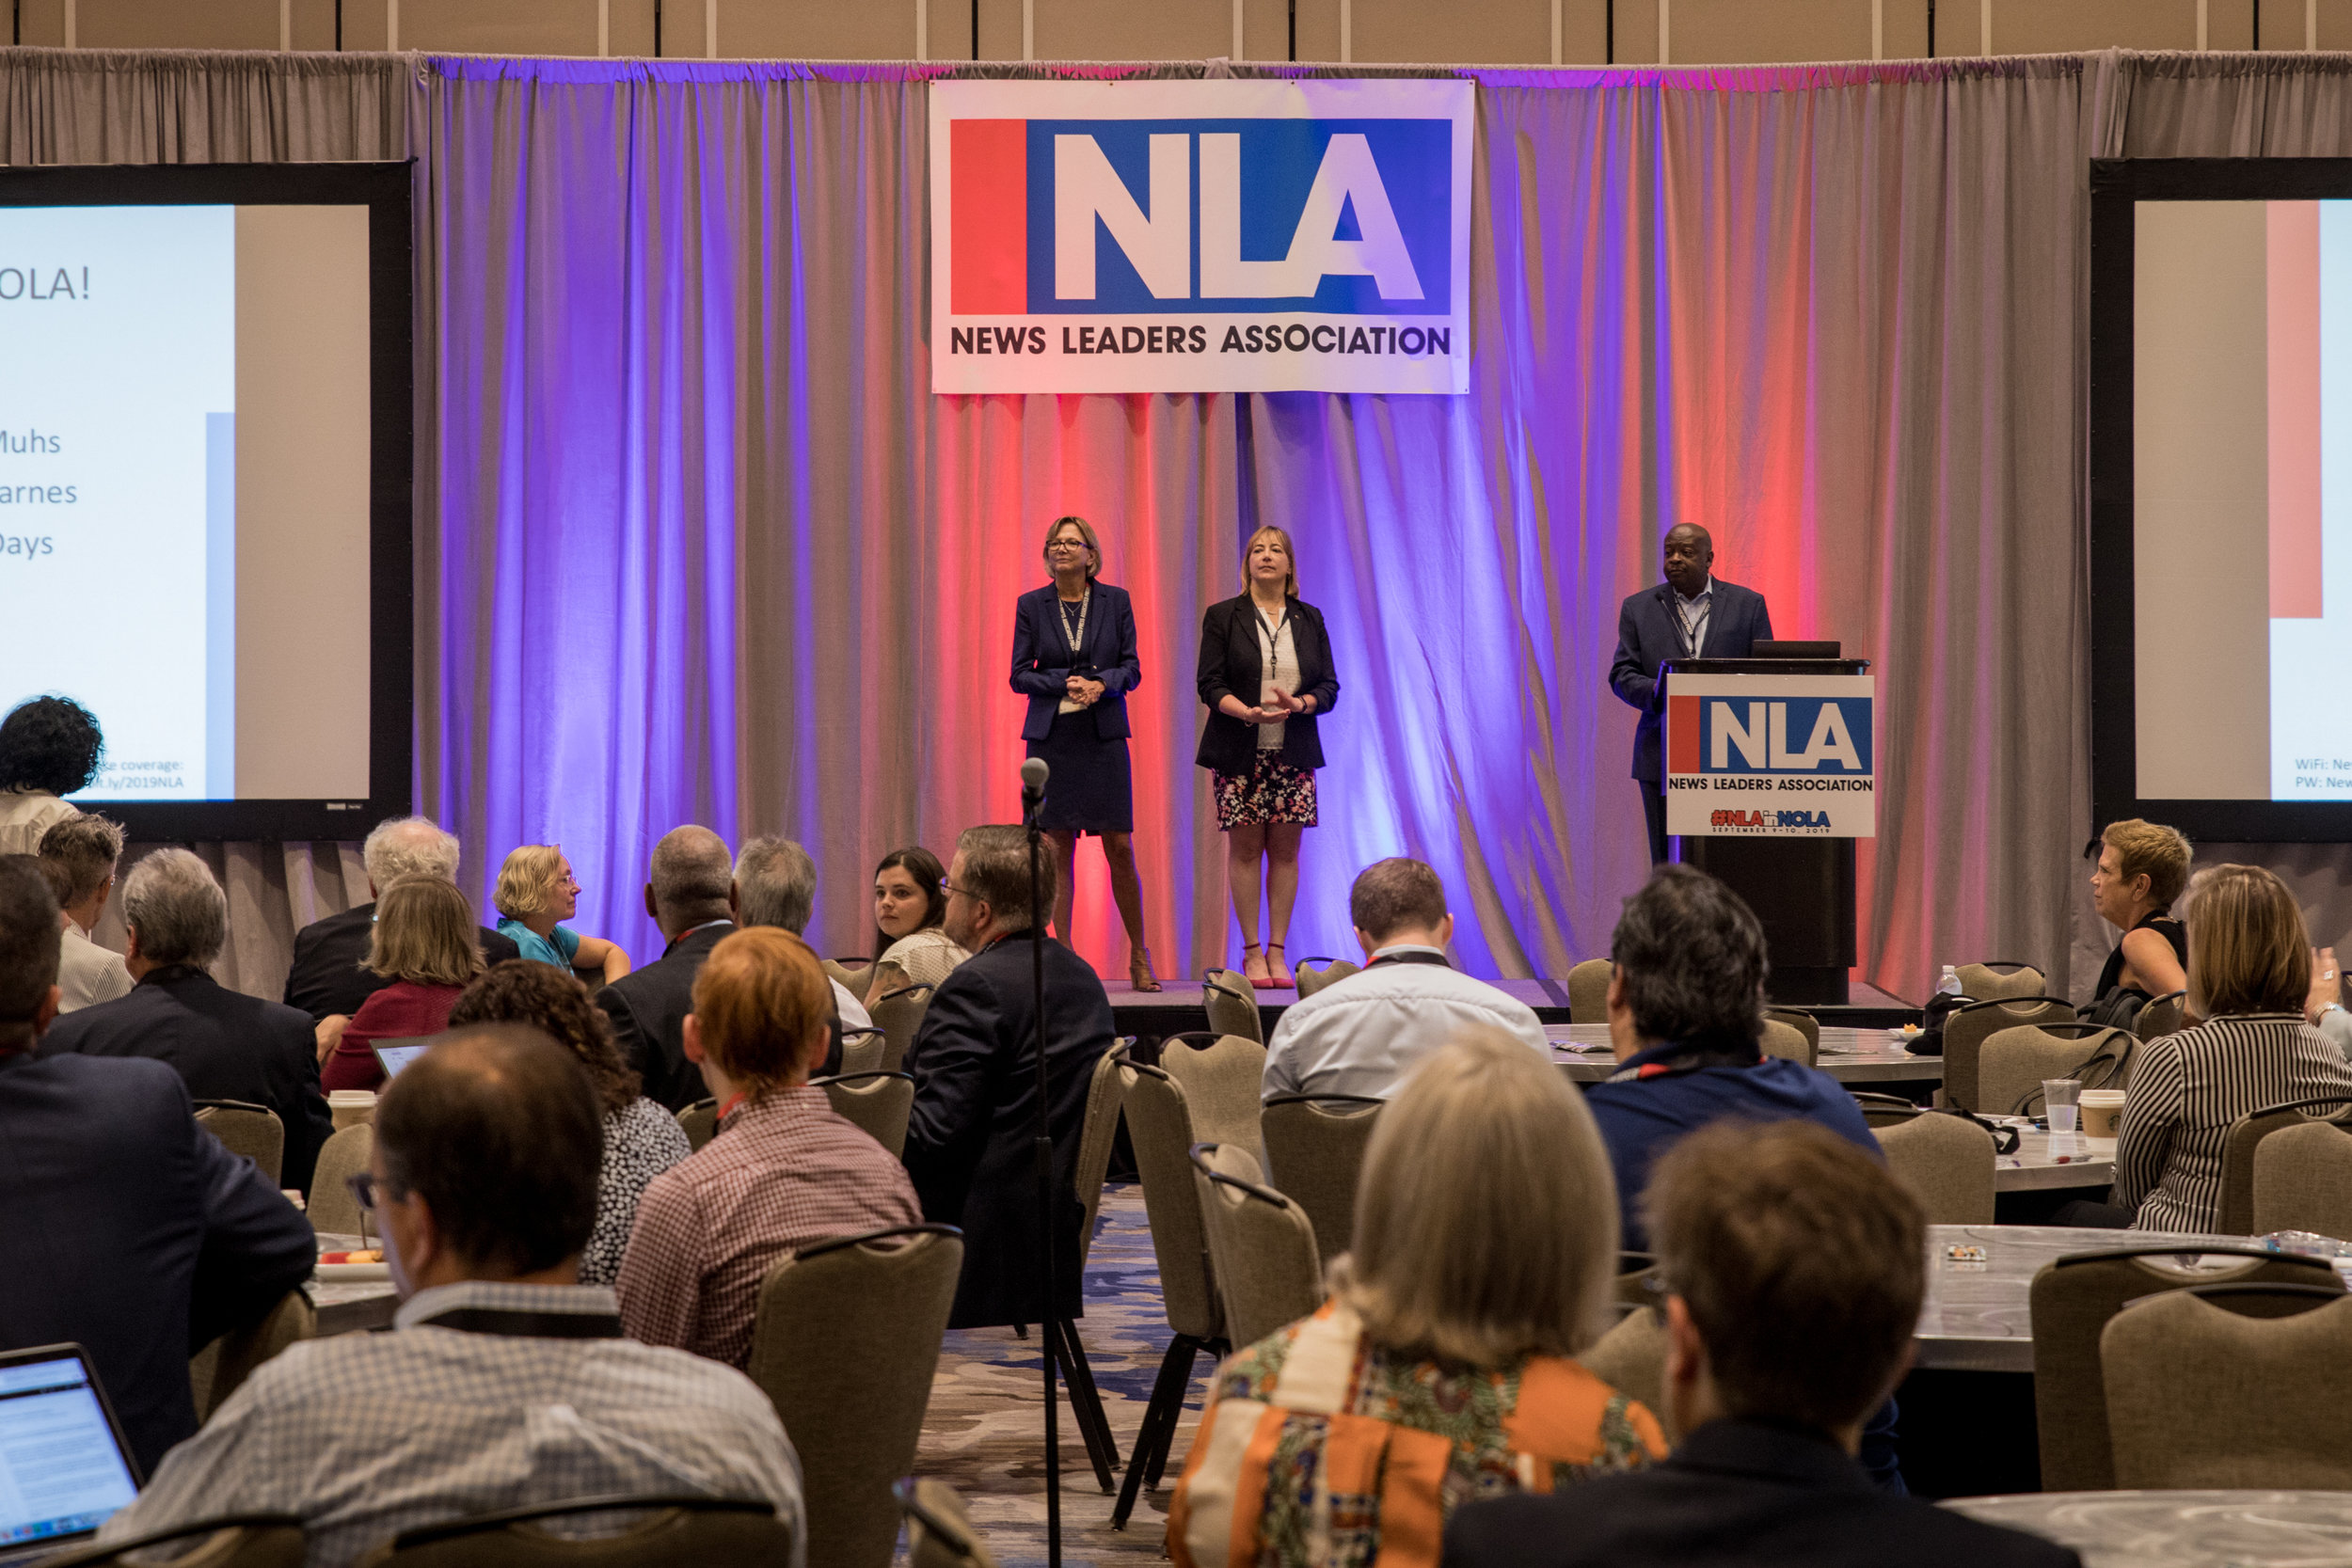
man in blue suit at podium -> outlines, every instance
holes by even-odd
[[[1666,659],[1691,657],[1746,657],[1756,641],[1773,638],[1767,603],[1761,593],[1712,578],[1713,547],[1707,529],[1684,522],[1668,531],[1662,544],[1664,582],[1626,597],[1621,609],[1619,643],[1609,679],[1615,695],[1640,711],[1631,776],[1641,782],[1652,863],[1662,863],[1668,859],[1661,738],[1664,686],[1661,667]]]

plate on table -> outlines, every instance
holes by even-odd
[[[372,1250],[360,1252],[330,1251],[322,1254],[315,1267],[314,1277],[322,1283],[348,1283],[373,1281],[389,1281],[389,1270],[380,1252]]]

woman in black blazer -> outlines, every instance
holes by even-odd
[[[1324,766],[1316,720],[1335,704],[1339,689],[1322,615],[1297,597],[1294,552],[1287,533],[1271,526],[1258,529],[1244,550],[1245,594],[1209,607],[1203,617],[1198,669],[1198,691],[1210,711],[1195,760],[1213,771],[1219,823],[1228,835],[1228,883],[1244,941],[1245,974],[1258,990],[1287,987],[1295,983],[1283,948],[1298,882],[1298,855],[1304,830],[1318,820],[1314,770]],[[1268,941],[1261,947],[1257,935],[1262,865],[1269,919]]]
[[[1113,893],[1131,945],[1130,982],[1139,991],[1160,990],[1152,970],[1132,846],[1133,808],[1125,695],[1139,680],[1136,632],[1128,594],[1097,580],[1102,556],[1095,531],[1082,517],[1058,517],[1049,528],[1042,554],[1055,580],[1017,600],[1011,687],[1029,698],[1023,732],[1029,756],[1045,758],[1051,768],[1039,821],[1057,847],[1057,880],[1053,929],[1070,945],[1075,850],[1079,836],[1091,832],[1101,838]]]

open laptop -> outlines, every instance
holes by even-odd
[[[1752,644],[1750,657],[1759,658],[1835,659],[1840,657],[1841,643],[1836,641],[1759,640]]]
[[[0,1354],[0,1564],[22,1564],[88,1540],[107,1518],[133,1500],[140,1483],[137,1467],[93,1367],[79,1344],[64,1343]]]
[[[371,1042],[371,1049],[382,1067],[388,1082],[443,1038],[441,1035],[401,1039],[380,1043]]]

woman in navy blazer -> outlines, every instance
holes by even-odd
[[[1245,593],[1204,612],[1197,673],[1198,692],[1209,711],[1197,753],[1197,765],[1212,769],[1220,827],[1227,832],[1229,888],[1244,941],[1245,974],[1258,990],[1295,984],[1283,949],[1298,880],[1298,857],[1304,829],[1317,824],[1318,807],[1314,772],[1324,765],[1316,718],[1333,706],[1340,689],[1321,612],[1298,599],[1292,543],[1283,530],[1268,526],[1255,531],[1244,551]],[[1270,940],[1260,949],[1258,927],[1262,863]]]
[[[1010,685],[1029,699],[1023,732],[1028,756],[1044,758],[1051,768],[1039,821],[1057,847],[1057,879],[1053,928],[1070,943],[1075,848],[1080,835],[1093,832],[1102,842],[1113,894],[1131,946],[1130,980],[1136,990],[1159,991],[1150,960],[1132,844],[1133,815],[1126,695],[1139,681],[1136,634],[1129,594],[1098,579],[1102,557],[1098,538],[1086,519],[1073,515],[1057,518],[1049,528],[1042,553],[1054,580],[1017,600]]]

